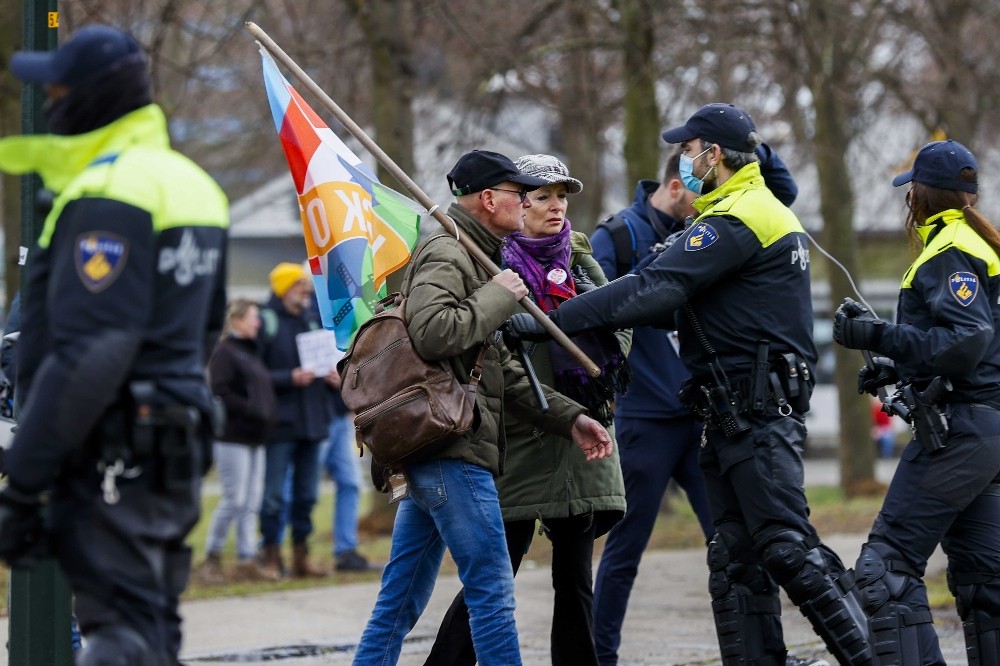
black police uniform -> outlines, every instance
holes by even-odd
[[[720,187],[693,202],[701,214],[682,237],[642,271],[570,300],[550,316],[568,334],[601,327],[665,326],[679,329],[681,358],[694,375],[685,397],[707,422],[700,456],[717,533],[709,548],[710,588],[724,664],[785,664],[786,653],[781,626],[777,580],[842,663],[870,664],[863,613],[849,590],[850,582],[838,557],[822,544],[808,520],[801,456],[806,433],[803,413],[807,410],[816,353],[812,338],[812,315],[807,240],[798,219],[767,190],[756,162],[742,168]]]
[[[89,134],[74,137],[30,137],[51,144],[55,157],[71,167],[31,257],[19,347],[19,388],[28,396],[6,463],[10,487],[17,497],[31,497],[50,490],[50,542],[75,594],[75,612],[88,643],[80,663],[173,664],[181,644],[177,601],[187,582],[191,551],[183,542],[199,516],[200,479],[207,461],[208,425],[214,402],[205,381],[206,346],[223,324],[227,201],[220,188],[201,169],[170,148],[165,117],[158,106],[148,104]],[[94,158],[73,173],[74,157],[90,152]],[[52,183],[60,165],[39,167]]]
[[[945,664],[932,623],[923,577],[928,559],[939,542],[948,557],[948,582],[963,621],[970,665],[1000,664],[1000,402],[1000,273],[1000,256],[968,225],[961,210],[946,210],[916,229],[926,246],[903,279],[895,325],[886,325],[873,351],[893,359],[900,379],[921,391],[937,376],[949,378],[953,389],[936,405],[923,406],[947,417],[947,435],[940,441],[916,438],[905,447],[889,489],[856,566],[861,601],[871,617],[872,638],[880,645],[880,664]]]

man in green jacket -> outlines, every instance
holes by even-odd
[[[400,504],[394,527],[391,555],[376,604],[355,655],[354,664],[395,664],[404,638],[417,621],[430,597],[446,546],[452,554],[464,586],[477,657],[481,666],[521,664],[514,618],[513,577],[494,479],[502,471],[504,454],[503,415],[505,411],[538,428],[571,439],[591,461],[609,456],[613,442],[604,427],[584,414],[583,407],[545,386],[550,408],[545,415],[539,411],[522,366],[499,341],[496,331],[517,309],[517,302],[528,293],[520,277],[509,269],[491,277],[455,238],[434,236],[415,254],[407,303],[408,330],[417,351],[428,360],[448,360],[457,377],[468,377],[484,340],[494,341],[487,350],[476,402],[476,426],[429,461],[404,466],[410,493]],[[521,173],[508,157],[487,151],[474,151],[461,157],[448,177],[458,201],[448,209],[457,231],[473,241],[499,265],[502,238],[523,228],[523,211],[532,205],[525,194],[546,182]]]

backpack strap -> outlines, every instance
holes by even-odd
[[[433,241],[439,238],[455,238],[449,234],[439,234],[426,239],[423,243],[419,245],[415,253],[411,256],[400,291],[404,298],[408,296],[410,288],[416,260],[420,253]]]
[[[259,313],[262,323],[263,341],[268,342],[272,341],[276,336],[278,329],[278,319],[277,314],[272,308],[260,306]]]
[[[411,284],[415,262],[420,253],[433,241],[439,238],[455,238],[449,234],[440,234],[430,237],[419,246],[411,259],[401,287],[400,298],[395,300],[394,305],[404,308],[403,312],[405,317],[405,301],[408,296]],[[486,352],[489,345],[488,340],[483,342],[478,353],[468,382],[465,386],[469,394],[469,398],[474,406],[476,397],[476,390],[482,374]]]
[[[638,259],[636,238],[630,222],[622,213],[616,213],[599,223],[598,227],[604,227],[611,236],[615,247],[616,259],[617,277],[627,274],[635,268]]]

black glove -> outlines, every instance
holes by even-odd
[[[833,339],[839,344],[850,349],[875,350],[882,337],[883,331],[886,323],[873,314],[866,308],[848,297],[838,308],[835,314],[833,326]]]
[[[47,541],[42,511],[42,503],[39,496],[25,494],[8,485],[0,491],[0,559],[11,567],[30,568],[48,554]]]
[[[542,342],[550,340],[551,336],[531,314],[524,312],[513,314],[505,323],[504,326],[504,333],[505,337],[528,342]]]
[[[872,365],[865,365],[858,372],[858,394],[868,393],[875,396],[879,388],[899,382],[899,378],[893,361],[886,357],[877,356],[872,358]]]
[[[577,264],[571,268],[573,276],[577,295],[579,294],[585,293],[597,288],[597,286],[590,277],[583,269],[581,265]]]

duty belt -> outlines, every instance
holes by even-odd
[[[751,429],[743,415],[766,413],[770,405],[775,405],[780,415],[789,416],[793,411],[801,413],[807,412],[811,387],[808,365],[793,353],[780,354],[768,360],[767,343],[761,341],[758,345],[758,354],[750,373],[733,378],[727,377],[724,371],[711,361],[708,366],[712,376],[689,380],[681,391],[681,400],[698,417],[724,432],[727,437],[737,437]]]

